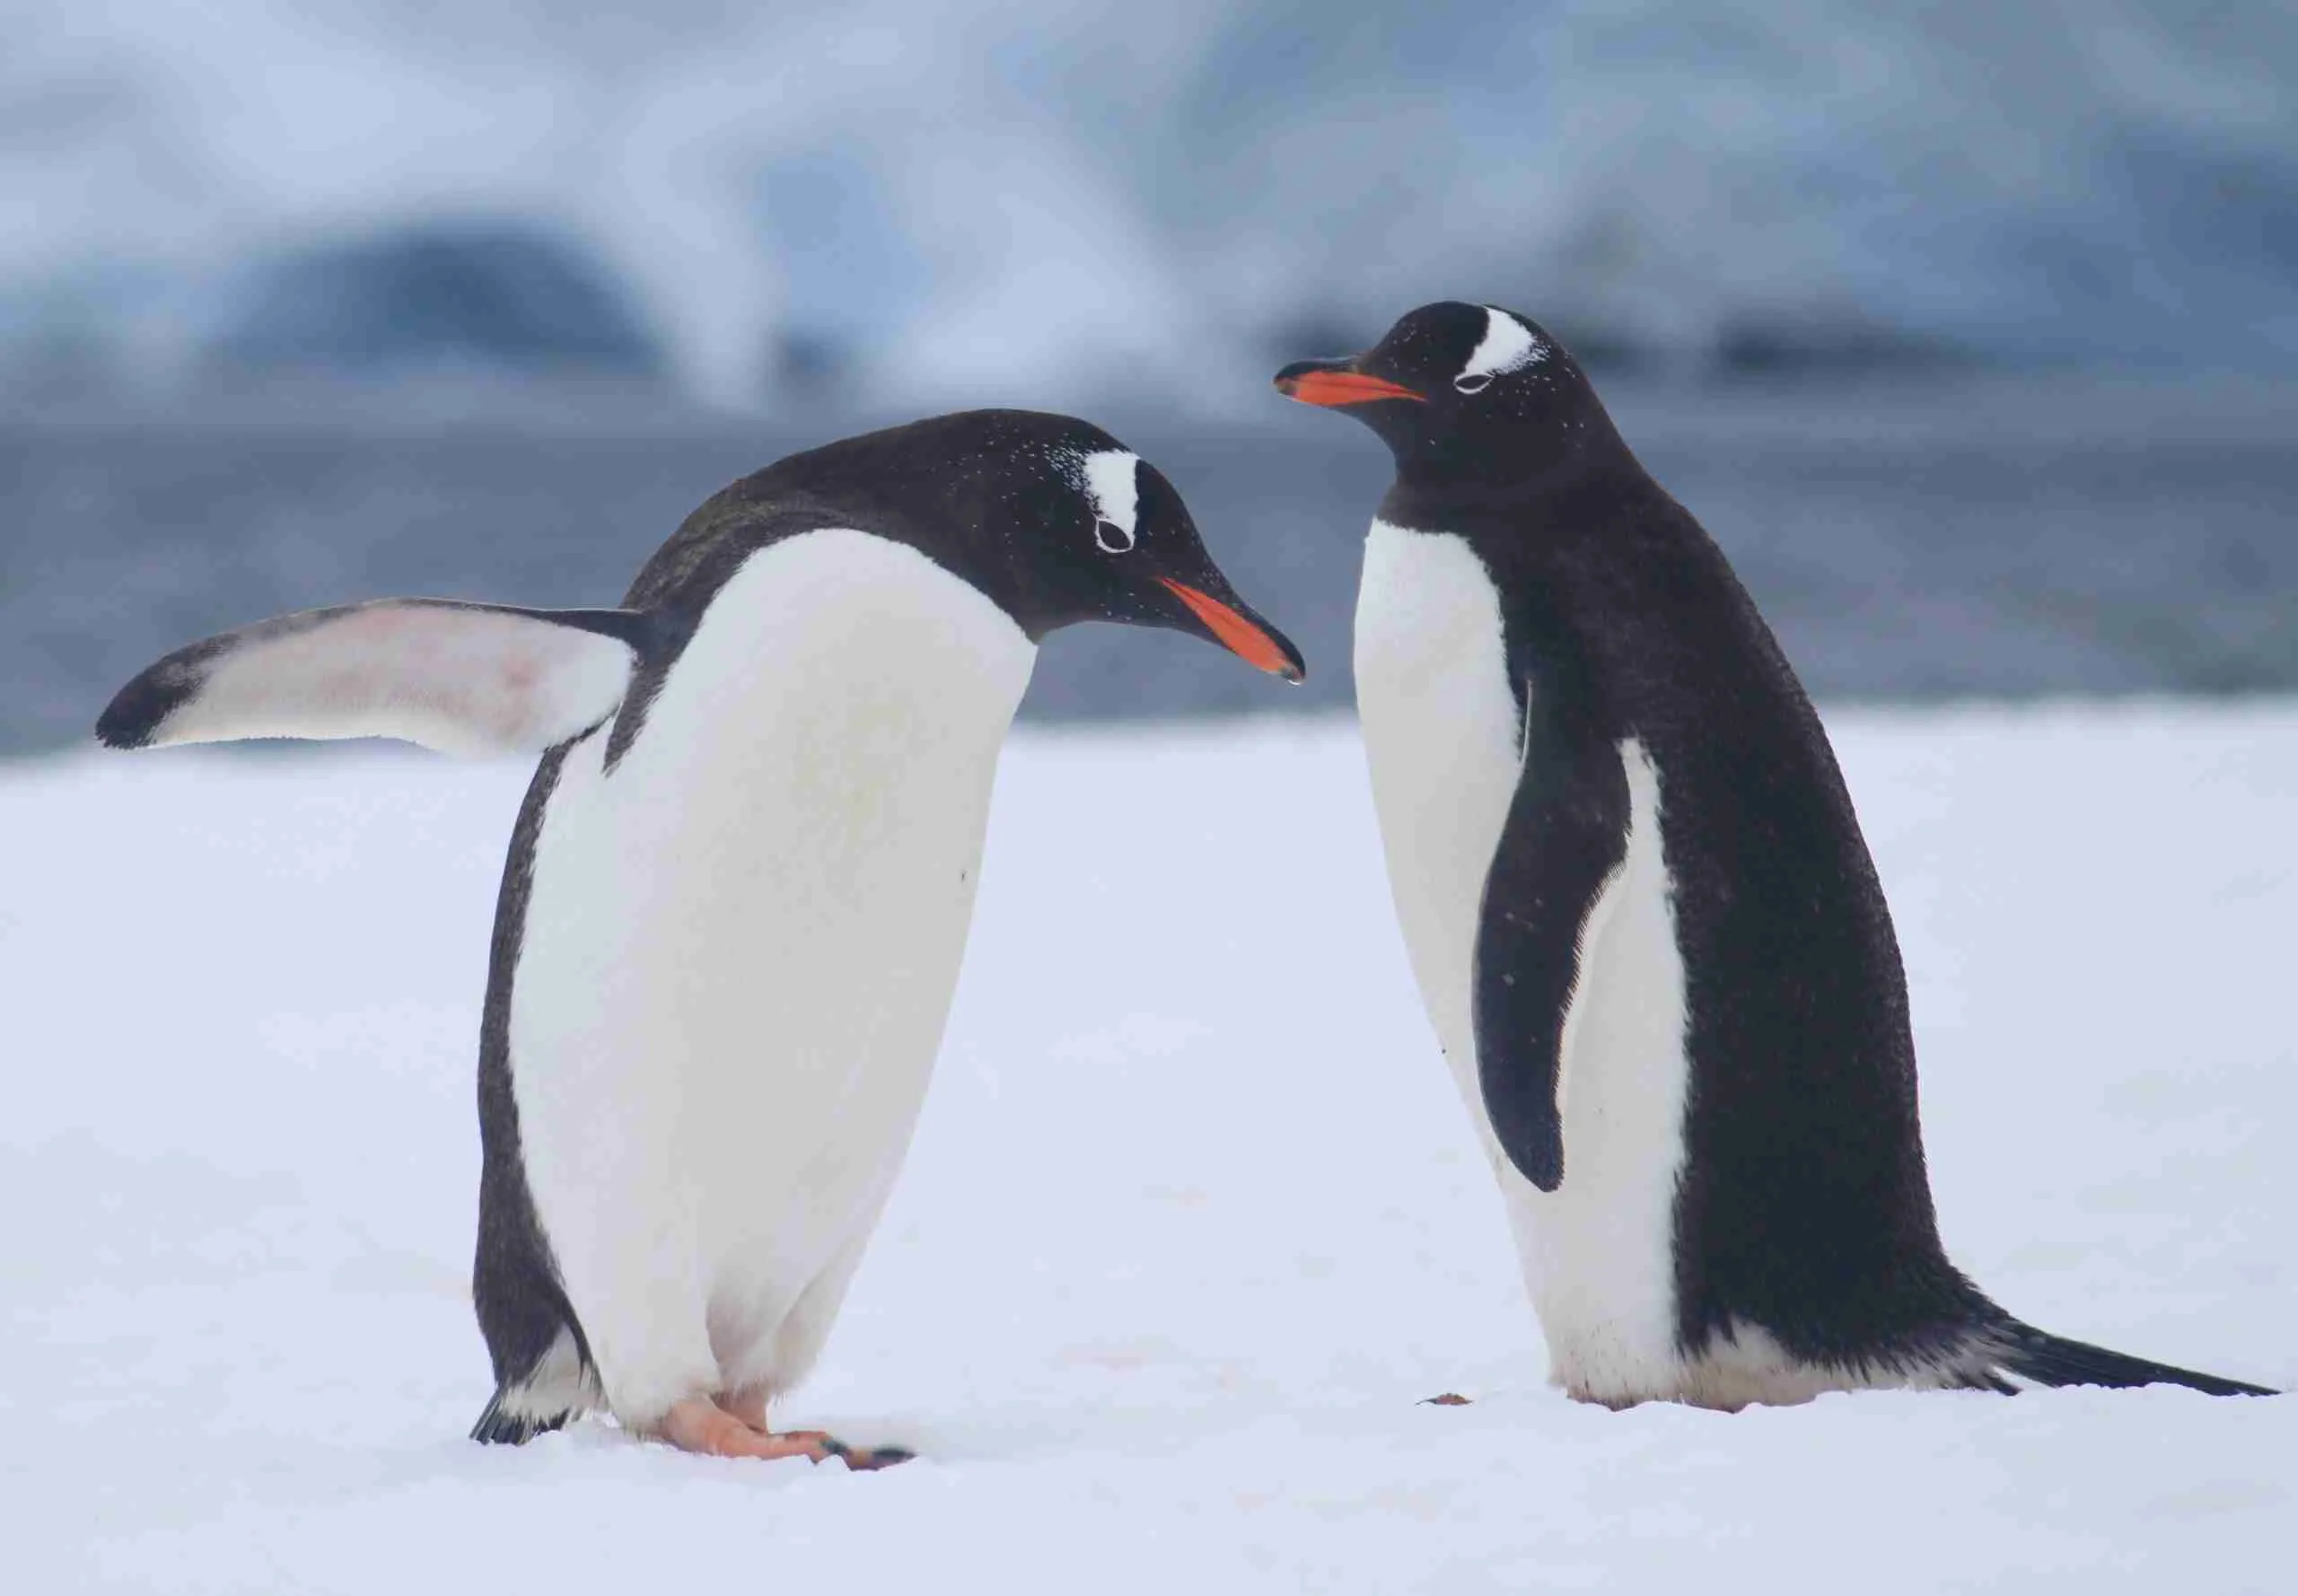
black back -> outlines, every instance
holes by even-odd
[[[1735,1319],[1761,1326],[1799,1357],[1825,1362],[1897,1361],[1952,1346],[1992,1305],[1949,1263],[1938,1241],[1920,1141],[1915,1061],[1900,957],[1884,897],[1830,746],[1810,699],[1715,543],[1641,468],[1571,356],[1538,325],[1518,317],[1539,355],[1464,393],[1453,381],[1490,329],[1485,307],[1444,303],[1413,312],[1364,357],[1288,367],[1280,386],[1315,371],[1363,372],[1422,395],[1348,406],[1392,446],[1399,473],[1379,513],[1391,524],[1461,535],[1487,566],[1501,594],[1512,681],[1536,686],[1533,716],[1558,722],[1546,735],[1586,745],[1638,739],[1659,773],[1663,840],[1688,991],[1687,1156],[1675,1213],[1680,1342],[1696,1353]]]

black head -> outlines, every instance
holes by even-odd
[[[1098,427],[1071,417],[1026,411],[990,410],[955,414],[846,441],[790,459],[752,481],[778,489],[795,485],[844,504],[878,506],[915,546],[996,601],[1033,640],[1077,622],[1104,620],[1177,629],[1213,641],[1263,670],[1298,683],[1305,671],[1299,651],[1239,597],[1207,552],[1179,494],[1162,474]]]
[[[1589,451],[1617,446],[1617,434],[1576,362],[1551,335],[1528,318],[1495,307],[1448,301],[1422,307],[1401,318],[1374,348],[1353,358],[1297,362],[1274,379],[1279,391],[1303,402],[1345,410],[1379,434],[1395,453],[1400,476],[1511,478],[1540,475]]]

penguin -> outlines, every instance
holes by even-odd
[[[1938,1237],[1918,1128],[1916,1065],[1900,955],[1881,885],[1820,719],[1717,544],[1643,470],[1569,352],[1535,321],[1502,308],[1449,302],[1412,311],[1365,355],[1289,364],[1274,380],[1281,393],[1362,420],[1391,449],[1397,471],[1365,545],[1353,648],[1358,706],[1392,894],[1422,999],[1497,1179],[1556,1382],[1573,1398],[1618,1407],[1659,1399],[1729,1410],[1853,1389],[2178,1384],[2216,1394],[2267,1394],[2264,1388],[2131,1357],[2033,1329],[1997,1306],[1949,1261]]]
[[[494,925],[477,1074],[482,1153],[473,1295],[496,1384],[472,1438],[514,1444],[599,1409],[629,1431],[697,1453],[881,1465],[908,1455],[769,1427],[767,1404],[803,1377],[822,1346],[905,1155],[942,1033],[969,922],[996,759],[1046,635],[1098,619],[1193,633],[1291,682],[1304,678],[1299,651],[1234,593],[1164,476],[1097,426],[1062,416],[992,409],[928,419],[790,456],[708,498],[643,566],[618,609],[557,611],[426,599],[388,600],[279,618],[179,649],[127,683],[100,718],[99,740],[118,749],[263,737],[396,737],[451,752],[541,752],[512,837]]]

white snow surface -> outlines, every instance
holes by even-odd
[[[2215,1400],[2180,1390],[1834,1396],[1785,1410],[1592,1409],[1553,1391],[1493,1188],[1419,1008],[1390,909],[1355,730],[1340,723],[1017,735],[1001,772],[971,951],[913,1155],[818,1373],[776,1416],[923,1453],[890,1472],[687,1458],[592,1421],[517,1450],[464,1442],[490,1383],[466,1293],[477,1163],[471,1078],[491,898],[524,770],[385,751],[268,757],[82,754],[0,769],[0,1001],[12,1040],[0,1171],[10,1245],[0,1288],[0,1519],[12,1589],[354,1592],[718,1588],[1135,1592],[1583,1589],[2081,1592],[2287,1590],[2298,1399]],[[2011,1310],[2059,1333],[2276,1385],[2298,1384],[2292,929],[2298,919],[2298,704],[1838,713],[1830,719],[1896,910],[1911,975],[1931,1167],[1950,1249]]]

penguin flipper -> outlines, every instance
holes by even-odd
[[[2273,1389],[2134,1357],[2090,1344],[2058,1337],[2015,1321],[2009,1329],[2006,1346],[1995,1361],[2007,1372],[2050,1387],[2089,1386],[2125,1389],[2161,1384],[2180,1386],[2215,1396],[2270,1396],[2282,1394]]]
[[[1629,793],[1618,748],[1610,740],[1534,697],[1526,722],[1524,759],[1513,800],[1487,877],[1474,958],[1473,1019],[1480,1092],[1495,1133],[1516,1169],[1543,1192],[1559,1188],[1565,1172],[1559,1094],[1566,1027],[1589,943],[1592,916],[1626,855],[1630,815]]]
[[[629,609],[547,610],[432,599],[391,599],[285,615],[192,644],[161,659],[121,688],[97,723],[97,737],[109,747],[134,748],[259,738],[394,737],[452,754],[537,752],[600,723],[619,705],[651,630],[649,617]]]

